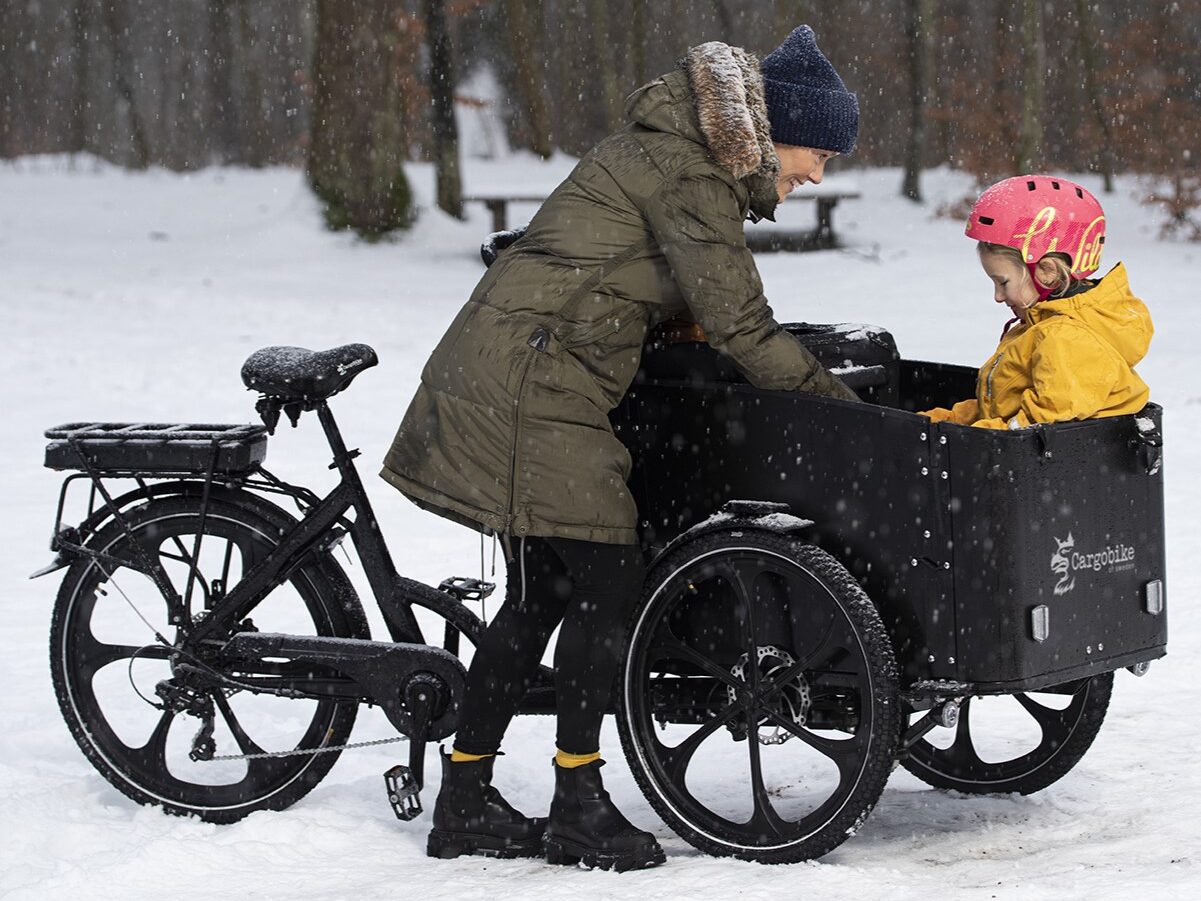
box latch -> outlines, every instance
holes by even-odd
[[[1144,589],[1145,595],[1145,608],[1148,613],[1152,615],[1159,615],[1163,612],[1164,606],[1164,589],[1162,580],[1157,579],[1147,582]]]
[[[1044,642],[1049,636],[1049,609],[1047,605],[1040,605],[1033,608],[1030,615],[1031,634],[1033,639],[1038,642]]]

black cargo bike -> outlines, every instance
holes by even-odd
[[[1038,791],[1066,774],[1085,753],[1104,718],[1116,670],[1142,673],[1166,648],[1160,412],[1000,433],[931,422],[913,412],[973,395],[974,370],[900,359],[887,331],[863,327],[794,325],[787,327],[870,403],[856,404],[750,387],[718,352],[703,344],[647,344],[639,377],[611,420],[628,448],[650,574],[631,631],[613,708],[628,764],[651,805],[677,834],[706,852],[768,862],[810,859],[836,848],[863,823],[897,762],[933,786],[969,793]],[[46,466],[65,471],[52,547],[57,558],[39,574],[66,568],[52,617],[51,668],[61,711],[83,753],[114,786],[136,801],[216,822],[232,822],[258,809],[284,809],[314,788],[347,746],[359,704],[378,705],[410,747],[409,763],[386,773],[389,801],[402,819],[419,815],[425,746],[454,732],[464,680],[459,641],[477,642],[483,622],[468,606],[494,589],[480,578],[450,578],[435,588],[398,575],[327,401],[377,360],[365,344],[316,353],[287,347],[258,351],[242,369],[265,425],[75,423],[47,431]],[[340,483],[323,498],[263,467],[269,427],[315,411],[329,441]],[[349,534],[390,634],[373,640],[357,594],[333,554]],[[525,713],[553,712],[553,676],[545,670],[522,704]],[[414,611],[440,619],[438,643],[426,639]],[[66,511],[86,501],[87,512],[72,526]]]

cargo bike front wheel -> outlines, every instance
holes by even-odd
[[[678,835],[706,853],[774,863],[811,859],[827,853],[854,833],[877,802],[893,766],[900,728],[896,663],[890,641],[874,605],[843,566],[827,553],[787,535],[749,528],[703,534],[669,553],[651,570],[645,601],[633,620],[620,686],[618,726],[632,774],[652,806]]]
[[[64,720],[86,757],[111,784],[135,801],[214,822],[233,822],[258,809],[284,809],[309,792],[333,766],[340,746],[348,740],[356,717],[356,702],[298,699],[242,689],[236,675],[214,671],[179,647],[180,630],[169,622],[164,597],[143,568],[146,560],[157,560],[170,584],[182,595],[190,577],[193,584],[191,618],[197,618],[297,525],[296,520],[274,505],[240,493],[238,502],[211,498],[203,512],[199,496],[172,496],[155,499],[123,514],[129,529],[113,520],[86,543],[93,556],[77,558],[65,574],[54,609],[50,649],[53,684]],[[368,639],[368,625],[355,591],[329,553],[309,555],[255,609],[238,629]],[[199,558],[193,556],[202,531]]]
[[[936,730],[914,743],[901,763],[910,773],[933,787],[959,791],[967,794],[1012,793],[1029,794],[1044,789],[1068,773],[1084,757],[1104,721],[1112,691],[1114,674],[1110,672],[1034,691],[1007,695],[973,697],[962,701],[953,731]]]

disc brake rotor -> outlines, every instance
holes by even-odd
[[[811,702],[811,691],[803,674],[799,674],[771,697],[766,706],[778,715],[802,727],[806,724]],[[795,658],[787,651],[775,646],[757,646],[757,664],[760,681],[769,681],[796,664]],[[782,744],[795,736],[787,730],[772,723],[764,712],[755,724],[758,743],[765,745]],[[744,682],[748,682],[747,674],[748,654],[744,653],[731,669],[732,675]],[[738,701],[738,692],[732,687],[726,687],[729,704]]]

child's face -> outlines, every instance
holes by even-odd
[[[980,254],[981,265],[994,284],[994,301],[1007,305],[1014,316],[1022,317],[1025,310],[1032,306],[1038,299],[1038,294],[1028,270],[1019,263],[1007,257],[992,253],[986,252]]]

